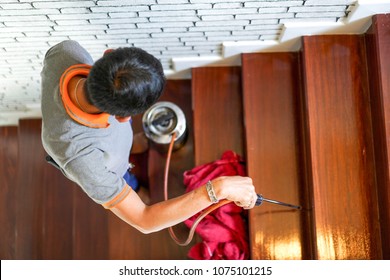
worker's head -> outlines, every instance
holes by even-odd
[[[162,93],[165,83],[165,78],[162,66],[158,59],[145,51],[138,48],[120,48],[107,53],[94,64],[88,76],[86,83],[86,91],[87,97],[92,104],[102,111],[114,116],[125,117],[138,114],[143,112],[156,102]]]

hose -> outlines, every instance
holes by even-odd
[[[172,239],[180,246],[187,246],[192,240],[195,233],[195,229],[203,218],[213,211],[222,206],[233,202],[228,200],[222,200],[217,203],[210,206],[203,211],[196,219],[191,227],[187,238],[185,241],[181,241],[174,232],[173,227],[169,227],[168,230]],[[176,133],[173,133],[172,136],[171,141],[169,145],[164,174],[164,199],[168,201],[168,177],[170,161],[173,149],[174,142],[176,137]],[[265,198],[261,195],[257,193],[257,200],[255,205],[258,206],[262,205],[263,202],[266,202],[276,204],[298,210],[302,210],[302,206],[294,205],[276,200],[273,200]]]
[[[179,246],[187,246],[192,240],[195,233],[195,229],[203,218],[213,211],[222,206],[232,202],[228,200],[221,200],[221,201],[206,208],[196,219],[190,229],[188,236],[186,240],[182,241],[177,237],[173,229],[173,227],[169,227],[168,230],[171,237]],[[168,180],[169,168],[174,142],[176,137],[176,133],[173,133],[172,136],[171,143],[170,141],[166,162],[164,176],[164,199],[168,201]]]

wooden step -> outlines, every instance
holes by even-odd
[[[16,202],[17,200],[16,225],[17,236],[16,245],[16,259],[72,259],[72,211],[71,207],[72,191],[59,187],[56,174],[59,172],[48,165],[45,160],[45,153],[42,147],[40,135],[41,129],[41,120],[21,120],[19,124],[19,151]]]
[[[0,176],[1,180],[0,195],[0,260],[15,259],[15,249],[16,233],[15,228],[16,218],[16,192],[15,183],[17,179],[18,145],[18,130],[16,126],[12,127],[0,127]]]
[[[298,103],[300,92],[299,58],[297,53],[257,53],[242,55],[242,69],[244,112],[246,139],[247,167],[249,176],[253,179],[257,192],[267,198],[274,199],[298,205],[307,203],[303,199],[305,192],[301,179],[299,158],[300,152],[299,142],[298,109]],[[296,211],[276,205],[264,203],[263,205],[250,210],[249,217],[251,247],[253,259],[293,259],[312,258],[310,244],[310,232],[307,220],[308,210]]]
[[[366,35],[367,59],[371,98],[371,106],[374,140],[376,174],[378,190],[379,209],[380,213],[381,233],[383,256],[384,259],[390,259],[390,171],[389,167],[390,161],[390,73],[390,35],[389,31],[390,27],[390,14],[385,15],[377,15],[373,17],[372,24]]]
[[[105,245],[107,242],[107,232],[105,211],[85,196],[79,187],[65,178],[63,174],[45,161],[45,154],[41,142],[41,119],[34,120],[21,120],[19,124],[19,154],[15,204],[17,205],[15,231],[17,232],[16,245],[16,259],[103,259],[108,255]]]
[[[315,248],[315,257],[319,259],[380,259],[382,256],[380,240],[380,229],[376,191],[375,169],[368,81],[364,37],[355,35],[340,35],[336,36],[312,36],[303,38],[303,62],[305,90],[303,100],[303,105],[306,146],[305,152],[307,165],[305,172],[307,181],[312,191],[314,208]]]
[[[220,158],[223,152],[227,150],[232,150],[244,157],[243,124],[242,108],[241,85],[241,71],[240,67],[202,67],[192,69],[192,96],[195,143],[194,141],[195,165],[199,165],[214,161]]]

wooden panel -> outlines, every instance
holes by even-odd
[[[381,258],[377,197],[375,193],[376,188],[369,100],[368,81],[366,73],[366,66],[364,38],[360,36],[339,35],[341,36],[315,36],[303,38],[303,61],[305,73],[305,90],[304,105],[307,136],[309,140],[307,147],[310,179],[311,186],[313,190],[315,227],[317,259],[372,259]]]
[[[192,244],[185,247],[181,247],[175,244],[169,235],[167,230],[145,235],[127,225],[112,214],[109,219],[109,234],[110,250],[109,254],[111,259],[140,259],[144,260],[151,259],[187,259],[187,253]],[[184,147],[172,154],[169,177],[169,197],[175,197],[185,192],[185,187],[183,184],[183,172],[194,167],[191,100],[191,80],[168,80],[164,93],[159,101],[169,101],[174,103],[182,109],[186,117],[189,133],[187,141]],[[160,153],[158,147],[151,145],[147,153],[135,156],[131,155],[131,160],[136,166],[134,171],[141,180],[143,185],[149,187],[151,198],[153,203],[163,200],[163,180],[166,157],[166,153]],[[142,120],[141,115],[133,117],[133,128],[135,133],[142,131]],[[182,224],[174,228],[179,236],[187,237],[188,229]],[[141,169],[147,169],[147,178],[145,178],[145,170]],[[145,157],[147,165],[145,167]]]
[[[60,183],[61,174],[45,161],[45,154],[41,142],[41,120],[21,120],[19,126],[19,160],[17,194],[17,240],[16,244],[17,252],[16,258],[21,259],[72,259],[72,192]]]
[[[303,193],[299,171],[298,123],[297,108],[300,87],[299,82],[298,53],[260,53],[258,54],[243,54],[242,59],[242,69],[244,112],[246,134],[247,164],[248,175],[253,179],[257,192],[268,198],[300,205],[300,197]],[[249,211],[250,239],[252,252],[252,259],[294,259],[311,258],[310,239],[309,230],[301,228],[306,214],[302,211],[292,210],[279,206],[266,203]]]
[[[194,130],[195,140],[194,144],[195,154],[195,165],[199,165],[219,159],[224,151],[228,150],[232,150],[244,157],[243,130],[243,125],[241,87],[241,71],[239,67],[209,67],[207,68],[194,68],[192,71],[192,97],[194,116]]]
[[[375,160],[377,172],[378,193],[382,240],[383,259],[390,259],[390,164],[389,152],[390,150],[390,65],[388,62],[390,59],[390,15],[376,15],[373,18],[371,27],[366,36],[367,56],[371,98],[372,118],[375,146]]]
[[[80,187],[72,183],[62,176],[62,180],[66,180],[67,189],[68,193],[72,187],[73,189],[73,253],[72,258],[76,260],[103,260],[108,258],[108,211],[101,206],[92,201],[81,189]],[[72,205],[64,206],[65,207],[69,207]]]
[[[4,260],[7,259],[15,259],[15,253],[16,229],[15,225],[16,219],[15,220],[16,212],[16,192],[15,183],[17,179],[18,145],[18,138],[17,127],[0,127],[0,204],[0,259]]]
[[[378,189],[378,195],[380,215],[382,239],[383,259],[390,259],[390,164],[390,157],[389,153],[390,149],[390,64],[388,63],[390,60],[390,14],[385,15],[377,15],[373,17],[372,25],[366,36],[368,71],[369,75],[371,99],[372,117],[374,136],[375,158],[376,162]]]

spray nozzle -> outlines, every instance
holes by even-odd
[[[292,208],[300,210],[303,208],[300,206],[294,205],[282,202],[275,200],[273,200],[265,198],[261,195],[257,194],[256,206],[260,206],[263,202],[266,202],[276,204],[283,206]]]

